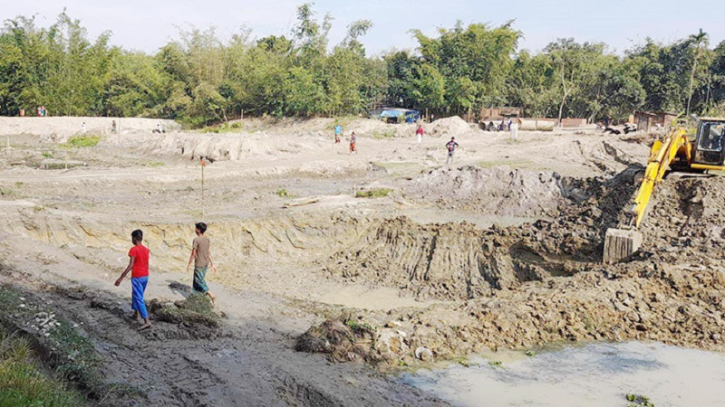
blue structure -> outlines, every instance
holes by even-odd
[[[419,119],[420,113],[415,110],[400,108],[384,108],[380,113],[378,117],[382,120],[391,121],[396,120],[394,121],[399,121],[403,116],[406,123],[416,123]]]

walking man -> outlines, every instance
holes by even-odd
[[[193,291],[209,296],[213,306],[216,298],[210,291],[205,280],[205,278],[209,265],[215,273],[217,268],[213,265],[213,260],[210,248],[210,240],[204,236],[208,226],[202,222],[200,222],[195,224],[195,233],[197,237],[193,241],[191,254],[187,269],[187,273],[194,261]]]
[[[150,253],[149,249],[142,244],[143,240],[143,232],[140,230],[136,230],[131,233],[133,246],[128,253],[129,257],[129,264],[119,278],[115,281],[115,286],[119,286],[128,273],[132,271],[132,300],[133,318],[138,320],[139,316],[143,320],[143,324],[139,329],[139,331],[145,330],[151,328],[151,324],[145,302],[144,295],[148,282],[149,270],[148,266]]]
[[[522,122],[520,118],[517,116],[518,117],[514,117],[510,123],[510,129],[511,139],[517,142],[518,138],[518,131],[519,127]]]
[[[446,144],[446,147],[448,151],[448,155],[446,163],[447,167],[448,166],[453,163],[455,150],[459,145],[455,142],[455,137],[452,137],[450,141]]]

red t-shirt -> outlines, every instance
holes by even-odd
[[[136,245],[130,249],[129,254],[128,252],[129,257],[133,257],[135,259],[134,264],[132,270],[132,278],[147,277],[149,274],[148,266],[149,262],[149,257],[150,253],[149,249],[142,245]]]

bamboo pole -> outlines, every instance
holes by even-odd
[[[203,157],[201,159],[201,197],[202,205],[201,203],[202,209],[202,220],[205,220],[205,206],[204,175],[205,161]]]

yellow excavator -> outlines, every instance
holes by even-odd
[[[693,115],[692,119],[698,124],[694,141],[688,137],[686,127],[678,124],[674,125],[663,140],[656,140],[651,149],[647,166],[642,179],[640,187],[624,225],[619,228],[608,229],[605,235],[603,261],[606,265],[628,260],[639,248],[642,242],[642,235],[638,230],[646,213],[651,198],[657,186],[669,171],[679,171],[697,173],[703,173],[709,171],[725,171],[725,118],[699,118]]]

